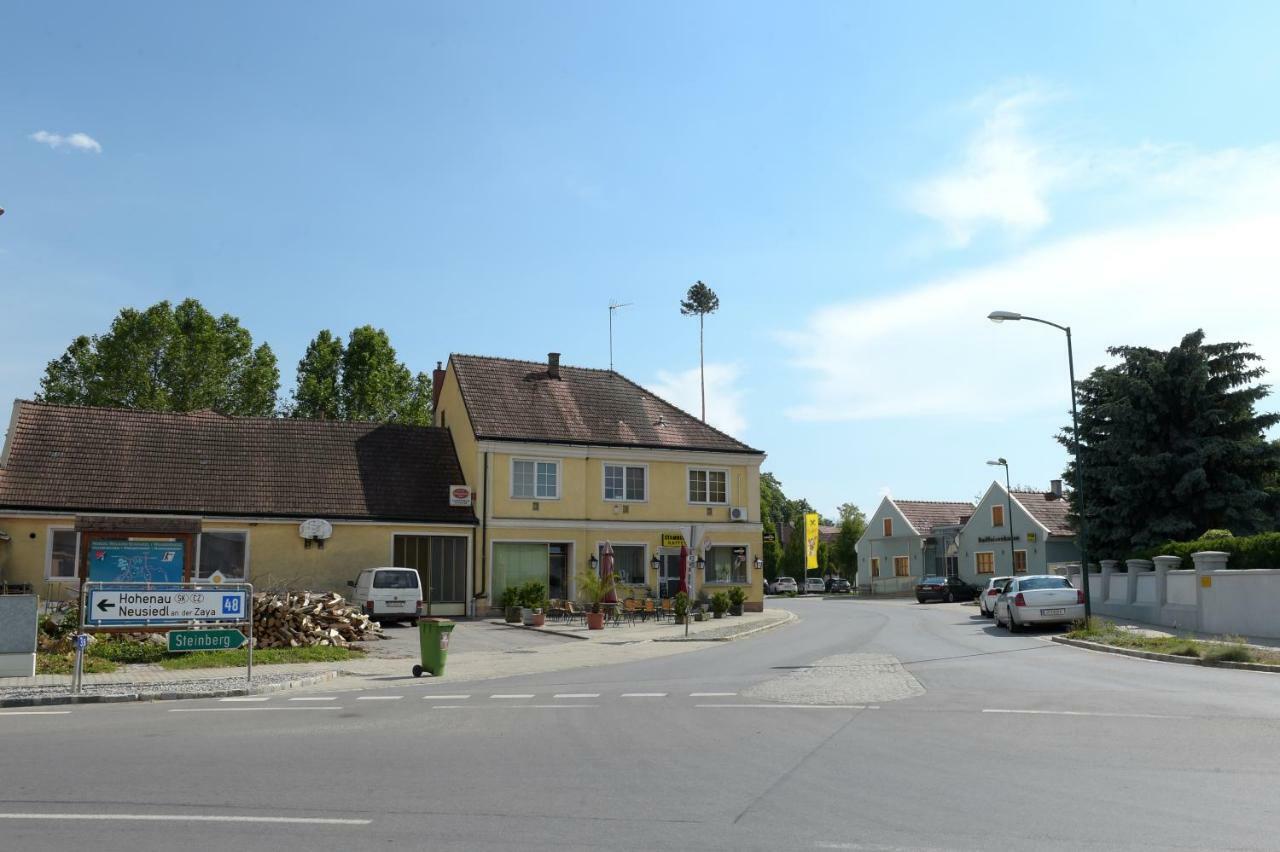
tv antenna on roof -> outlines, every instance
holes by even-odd
[[[630,306],[634,303],[618,303],[612,300],[609,305],[609,368],[612,373],[613,369],[613,335],[612,328],[614,312],[619,309]]]

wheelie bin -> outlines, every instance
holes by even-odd
[[[418,622],[422,665],[413,665],[412,675],[420,678],[425,670],[434,676],[440,676],[444,674],[451,633],[455,625],[451,620],[440,618],[422,618]]]

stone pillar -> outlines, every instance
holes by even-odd
[[[1127,603],[1132,605],[1136,603],[1138,584],[1138,578],[1143,574],[1152,570],[1153,564],[1152,560],[1138,559],[1125,560],[1128,573]]]
[[[1229,556],[1226,552],[1208,551],[1204,551],[1191,554],[1196,575],[1196,599],[1200,625],[1205,623],[1205,599],[1212,594],[1212,572],[1226,569]]]
[[[1101,570],[1100,581],[1102,585],[1102,592],[1099,602],[1110,603],[1117,602],[1110,599],[1111,587],[1111,577],[1114,571],[1115,567],[1119,564],[1119,560],[1100,560],[1099,563]]]
[[[1167,604],[1167,593],[1168,571],[1175,570],[1180,566],[1182,559],[1176,556],[1158,556],[1153,560],[1156,579],[1156,604],[1162,607]]]

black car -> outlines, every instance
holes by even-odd
[[[920,603],[935,599],[945,602],[974,600],[980,592],[977,587],[965,582],[957,577],[949,577],[933,576],[923,578],[915,588],[916,599]]]
[[[847,593],[851,592],[851,585],[848,579],[842,578],[832,578],[828,583],[827,593]]]

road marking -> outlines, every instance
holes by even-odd
[[[176,713],[225,712],[261,712],[284,711],[318,711],[339,710],[344,709],[340,706],[329,705],[321,707],[253,707],[231,708],[192,708],[170,709],[167,712]]]
[[[619,697],[624,698],[657,698],[666,697],[668,693],[624,693]]]
[[[1088,717],[1127,718],[1156,719],[1188,719],[1192,717],[1187,716],[1151,714],[1139,714],[1099,712],[1044,710],[1006,709],[984,708],[982,713],[1005,714],[1035,715],[1075,716]]]
[[[289,701],[304,702],[334,701],[338,699],[334,696],[327,697],[295,697],[288,699]]]
[[[59,711],[0,711],[0,716],[16,716],[49,715],[68,715],[73,711],[67,710]]]
[[[468,693],[461,695],[429,695],[423,696],[423,700],[439,700],[443,701],[460,700],[465,700],[471,697]]]
[[[491,694],[489,699],[530,699],[534,697],[534,694]]]
[[[739,694],[735,692],[695,692],[690,693],[690,697],[735,697]]]
[[[355,700],[400,700],[405,696],[399,695],[392,695],[390,696],[360,696]]]
[[[368,819],[322,818],[216,815],[140,814],[92,814],[70,813],[0,813],[0,819],[43,820],[143,821],[168,822],[233,822],[334,825],[368,825],[372,821]]]
[[[848,709],[864,710],[869,708],[865,705],[854,705],[850,704],[840,705],[783,704],[769,704],[765,703],[755,704],[727,703],[717,704],[696,704],[694,708],[715,708],[719,709],[730,708],[753,709]]]
[[[258,697],[227,697],[219,699],[220,702],[264,702],[269,700],[269,696],[260,696]]]
[[[560,693],[554,695],[553,698],[558,699],[571,699],[594,698],[600,697],[600,693]]]
[[[597,708],[602,705],[596,704],[573,703],[575,704],[522,704],[484,705],[433,705],[428,709],[466,709],[474,711],[524,709],[570,709]]]

